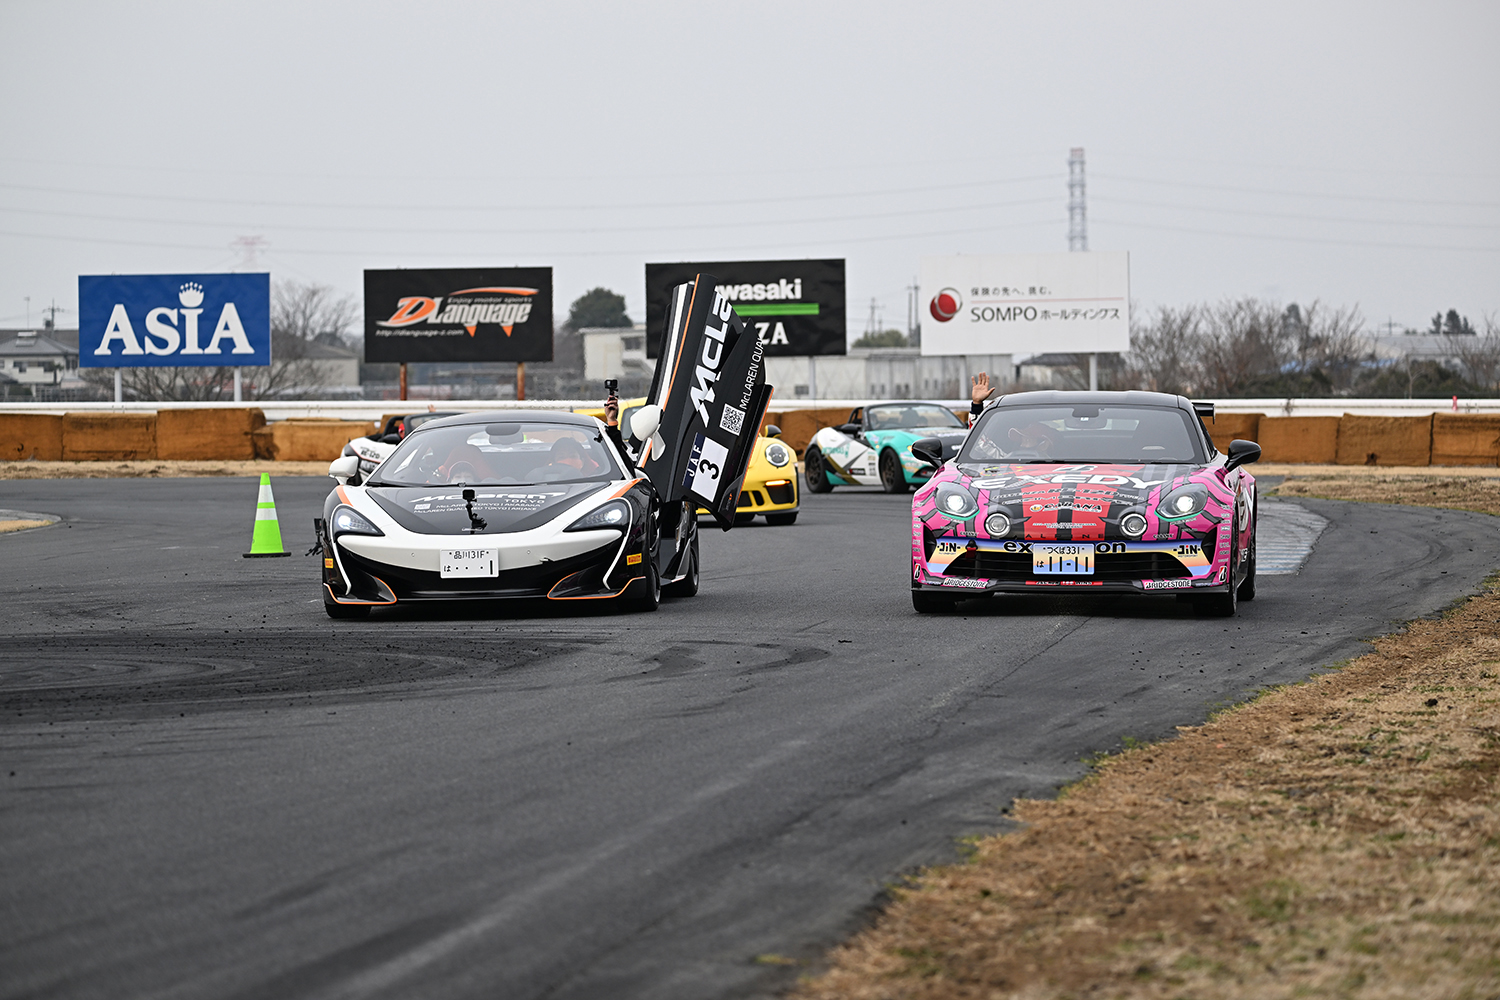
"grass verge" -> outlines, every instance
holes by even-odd
[[[1404,632],[1375,640],[1375,651],[1306,683],[1279,688],[1162,744],[1135,747],[1107,759],[1055,801],[1019,800],[1013,810],[1022,830],[979,840],[967,862],[928,870],[895,897],[875,925],[831,954],[829,970],[793,990],[798,1000],[1001,997],[1032,998],[1493,997],[1500,993],[1500,800],[1500,593],[1488,587],[1441,618],[1415,621]],[[1378,500],[1450,506],[1411,485],[1385,482]],[[1364,499],[1363,475],[1317,481],[1318,495]],[[1479,509],[1470,490],[1452,505]]]

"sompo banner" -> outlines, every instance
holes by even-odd
[[[689,497],[709,510],[725,531],[733,525],[739,491],[772,389],[765,381],[764,346],[746,325],[712,275],[702,274],[672,290],[663,355],[658,361],[648,402],[661,408],[660,425],[644,447],[642,467],[668,502]]]
[[[366,270],[364,275],[365,357],[366,362],[498,362],[551,361],[553,356],[552,271],[549,267],[491,268]]]
[[[79,277],[79,366],[113,368],[157,366],[269,366],[271,357],[269,274],[108,275]]]
[[[715,275],[719,290],[763,345],[767,356],[845,355],[846,351],[846,319],[845,261],[841,259],[659,264],[646,264],[646,340],[648,357],[658,358],[674,287],[701,273]]]

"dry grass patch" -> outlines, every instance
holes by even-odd
[[[275,476],[323,476],[327,474],[329,462],[307,462],[179,460],[78,461],[0,461],[0,480],[90,478],[164,478],[242,476],[259,476],[262,472]]]
[[[831,970],[793,991],[800,1000],[893,1000],[897,998],[1259,998],[1263,997],[1494,998],[1500,992],[1500,596],[1493,588],[1437,620],[1416,621],[1405,632],[1376,640],[1375,651],[1306,684],[1281,688],[1163,744],[1133,748],[1100,764],[1095,774],[1052,801],[1017,801],[1021,831],[980,840],[970,862],[928,870],[895,897],[876,925],[830,955]],[[1317,495],[1411,503],[1449,506],[1444,478],[1358,475],[1316,480]],[[1468,488],[1452,505],[1480,510],[1475,491],[1495,486],[1453,476]]]
[[[1450,474],[1396,474],[1332,472],[1290,472],[1283,483],[1269,493],[1285,497],[1309,497],[1467,509],[1492,514],[1500,514],[1500,480],[1492,469],[1486,476],[1455,474],[1445,469]]]

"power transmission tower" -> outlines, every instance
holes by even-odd
[[[1070,252],[1084,252],[1088,251],[1086,207],[1085,154],[1083,147],[1071,148],[1068,162],[1069,170],[1069,201],[1068,206],[1069,218],[1068,243]]]
[[[918,302],[920,289],[916,279],[914,277],[912,284],[907,286],[908,296],[908,341],[910,346],[919,347],[921,342],[920,333],[920,319],[918,311]]]
[[[241,254],[241,259],[235,270],[253,271],[261,271],[258,255],[268,247],[268,242],[263,236],[255,235],[253,236],[241,236],[232,241],[230,245]]]

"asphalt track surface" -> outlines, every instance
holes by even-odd
[[[1016,795],[1047,795],[1084,771],[1080,759],[1130,738],[1162,737],[1265,685],[1294,680],[1362,651],[1362,640],[1469,594],[1500,561],[1493,518],[1459,512],[1299,500],[1329,521],[1299,574],[1262,578],[1259,597],[1232,620],[1198,618],[1172,599],[1031,596],[963,605],[956,616],[915,616],[906,589],[909,500],[860,490],[808,497],[796,526],[704,533],[702,593],[645,616],[533,605],[380,613],[367,622],[330,622],[320,607],[315,559],[303,557],[328,480],[284,479],[274,485],[291,559],[245,560],[257,490],[250,479],[3,481],[0,507],[56,513],[60,524],[0,538],[0,996],[147,998],[536,997],[706,998],[773,995],[820,954],[867,919],[883,888],[920,864],[954,859],[960,837],[1004,828],[1002,809]]]

